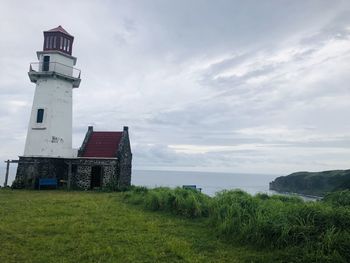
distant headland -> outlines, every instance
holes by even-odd
[[[341,190],[350,189],[350,169],[346,170],[334,170],[318,172],[298,172],[285,176],[278,177],[274,181],[270,182],[269,188],[274,191],[283,192],[295,193],[305,195],[323,196],[329,192],[337,191]]]

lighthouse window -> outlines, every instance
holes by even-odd
[[[37,112],[37,118],[36,122],[38,123],[42,123],[43,121],[44,113],[44,109],[38,109]]]
[[[42,71],[49,71],[50,63],[50,56],[44,56],[43,59]]]
[[[64,45],[63,50],[66,50],[67,43],[67,39],[65,37],[64,40]]]
[[[46,37],[45,40],[46,48],[48,48],[49,44],[49,37]]]
[[[63,37],[60,37],[60,49],[63,49]]]
[[[67,50],[69,53],[70,49],[70,40],[68,38],[67,43]]]
[[[54,36],[53,44],[53,48],[56,48],[56,36]]]

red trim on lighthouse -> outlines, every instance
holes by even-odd
[[[72,49],[73,45],[74,37],[67,32],[61,25],[57,27],[47,31],[44,31],[44,41],[43,50],[46,51],[59,51],[67,54],[72,55]]]
[[[60,32],[73,37],[73,36],[68,33],[60,24],[59,26],[50,30],[44,32]]]

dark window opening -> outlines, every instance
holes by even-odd
[[[93,166],[91,170],[91,189],[94,189],[96,187],[101,187],[102,181],[102,167],[100,166]]]
[[[49,71],[50,60],[50,56],[44,56],[43,58],[43,62],[42,71]]]
[[[42,123],[43,121],[44,113],[44,109],[38,109],[37,112],[37,117],[36,122],[38,123]]]

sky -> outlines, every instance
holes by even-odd
[[[273,0],[259,1],[208,0],[90,1],[28,1],[2,0],[0,4],[0,100],[0,160],[17,159],[23,152],[35,86],[28,77],[29,62],[37,62],[36,53],[43,47],[43,31],[62,25],[74,38],[73,55],[78,58],[76,66],[82,71],[80,88],[73,91],[73,147],[79,148],[89,125],[93,125],[95,130],[122,130],[123,126],[129,126],[134,169],[180,170],[243,173],[287,174],[297,171],[314,171],[350,168],[350,1],[332,0]],[[5,163],[0,163],[0,180],[5,170]]]

